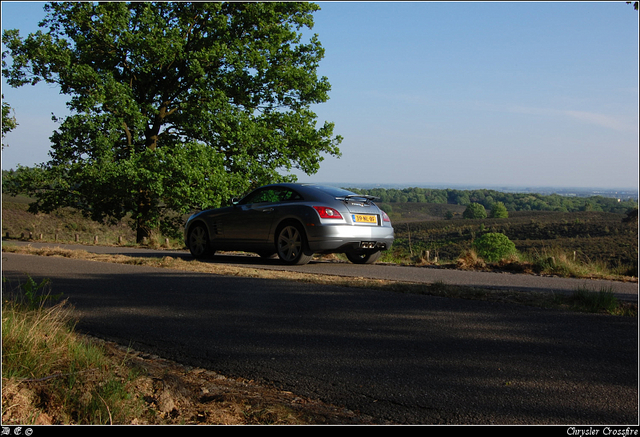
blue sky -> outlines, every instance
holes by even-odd
[[[623,2],[321,2],[312,33],[317,33],[326,52],[318,73],[327,77],[332,85],[329,101],[314,108],[321,124],[326,120],[336,123],[335,133],[344,136],[341,159],[327,157],[316,175],[299,175],[300,181],[345,183],[351,186],[374,183],[416,186],[561,187],[638,188],[638,12]],[[50,114],[65,115],[65,98],[53,87],[42,84],[12,90],[3,79],[2,91],[7,102],[14,108],[19,127],[5,138],[10,147],[2,150],[2,169],[48,161],[49,136],[54,128]],[[22,35],[37,30],[37,23],[45,16],[40,2],[2,2],[2,29],[19,28]]]

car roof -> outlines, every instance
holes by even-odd
[[[301,191],[320,191],[325,194],[333,196],[342,196],[350,194],[357,194],[350,191],[338,187],[314,183],[282,183],[280,184],[273,184],[273,186],[277,186],[286,187],[293,189],[297,189]]]

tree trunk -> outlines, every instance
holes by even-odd
[[[145,242],[145,239],[148,239],[150,236],[151,229],[147,226],[144,223],[143,219],[138,219],[138,222],[136,232],[136,240],[138,244],[141,244]]]
[[[151,200],[147,192],[140,189],[138,201],[138,216],[136,224],[136,240],[138,244],[142,244],[147,237],[147,240],[150,236],[152,228],[151,221],[152,210]]]

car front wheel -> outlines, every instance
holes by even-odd
[[[299,227],[293,224],[289,224],[284,226],[278,233],[276,237],[276,245],[277,253],[280,259],[287,264],[294,265],[300,265],[307,264],[311,259],[313,255],[305,253],[305,240],[302,232]]]
[[[346,254],[349,261],[355,264],[371,264],[375,262],[379,259],[381,255],[381,250],[376,252],[360,253],[351,252]]]
[[[210,248],[209,244],[209,240],[206,229],[203,225],[198,225],[193,227],[189,233],[188,242],[188,247],[192,255],[196,258],[205,258],[213,254],[213,252]]]

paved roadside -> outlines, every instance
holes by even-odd
[[[592,291],[609,290],[620,300],[638,302],[638,283],[589,279],[582,279],[520,274],[453,270],[434,267],[418,267],[377,264],[373,265],[356,265],[349,263],[325,262],[312,262],[304,266],[285,266],[277,260],[266,260],[251,256],[215,255],[210,262],[245,266],[249,265],[253,268],[296,271],[307,273],[354,277],[423,283],[441,282],[445,284],[510,290],[563,293],[572,293],[581,287]],[[94,253],[115,254],[143,257],[158,257],[167,256],[191,258],[190,254],[186,251],[106,246],[28,242],[9,240],[6,244],[27,245],[34,247],[59,247],[71,250],[83,250]]]

